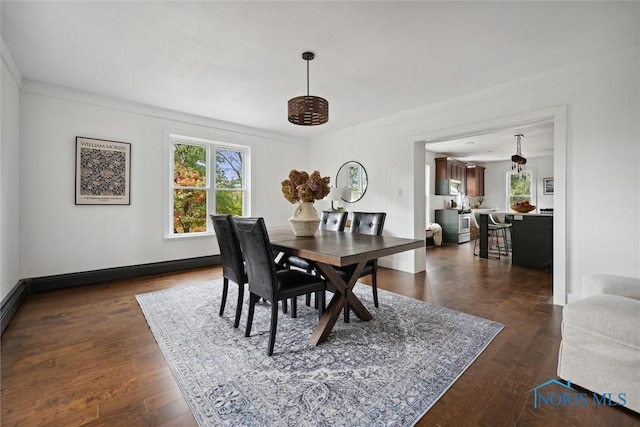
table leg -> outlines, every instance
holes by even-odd
[[[338,275],[333,267],[329,264],[317,263],[317,265],[325,277],[335,285],[338,291],[333,296],[328,306],[311,336],[311,340],[312,344],[317,345],[325,341],[329,335],[344,306],[346,300],[355,314],[362,320],[367,321],[373,318],[371,314],[351,290],[355,285],[360,274],[366,265],[366,260],[357,265],[348,282],[346,282]]]

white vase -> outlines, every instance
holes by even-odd
[[[292,216],[289,219],[290,224],[293,231],[296,236],[313,236],[318,229],[320,223],[320,219],[316,210],[312,202],[298,202]]]

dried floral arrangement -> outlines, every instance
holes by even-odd
[[[305,202],[312,202],[316,200],[322,199],[328,195],[330,190],[329,184],[330,182],[330,177],[321,177],[320,172],[316,171],[310,174],[304,171],[291,170],[287,179],[281,182],[281,189],[285,199],[292,203],[296,203],[300,201]]]

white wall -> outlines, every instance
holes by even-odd
[[[639,53],[637,47],[569,67],[551,71],[408,112],[404,112],[313,140],[310,148],[284,137],[217,121],[125,103],[30,82],[23,82],[22,162],[22,195],[14,188],[5,193],[5,141],[4,108],[19,109],[14,96],[6,95],[3,81],[2,201],[22,199],[23,240],[15,237],[14,226],[20,219],[6,221],[4,210],[1,223],[2,239],[9,233],[13,252],[22,245],[24,267],[16,278],[42,276],[209,255],[218,251],[214,238],[162,241],[162,149],[165,132],[174,130],[252,146],[255,160],[252,172],[254,215],[264,216],[270,226],[284,225],[293,208],[280,195],[279,184],[291,168],[317,169],[333,178],[340,165],[347,160],[359,160],[369,172],[369,187],[363,200],[348,206],[349,210],[385,210],[388,214],[385,234],[421,238],[424,231],[424,145],[426,135],[559,106],[567,105],[566,223],[567,253],[567,291],[578,296],[583,272],[606,272],[640,277],[638,242],[640,238],[638,217],[640,193],[639,165]],[[133,143],[132,206],[75,206],[73,194],[75,137],[79,135]],[[380,264],[407,271],[424,269],[424,250],[385,258]],[[20,256],[1,274],[5,293],[5,271],[14,277]]]
[[[412,172],[414,168],[412,146],[406,143],[409,136],[409,128],[400,124],[396,126],[366,129],[366,128],[354,135],[326,137],[313,142],[310,150],[311,168],[320,169],[323,174],[328,174],[334,177],[340,167],[345,161],[355,160],[362,163],[368,174],[368,188],[363,198],[357,203],[343,204],[348,212],[359,211],[387,211],[384,230],[385,235],[404,237],[412,237],[413,223],[418,221],[423,229],[425,215],[415,219],[413,214],[414,196],[414,183]],[[384,258],[380,261],[381,265],[407,271],[412,271],[414,262],[409,253]],[[424,195],[418,202],[424,204]]]
[[[219,121],[127,103],[30,81],[24,81],[23,183],[24,265],[23,277],[36,277],[205,256],[220,253],[213,236],[187,239],[163,240],[163,205],[166,156],[162,156],[168,132],[251,146],[252,151],[251,192],[252,215],[265,217],[268,226],[285,226],[293,208],[281,195],[280,183],[292,168],[307,168],[308,150],[306,143],[287,137]],[[75,144],[76,135],[132,143],[131,206],[94,206],[74,204]]]
[[[638,164],[640,160],[639,144],[639,53],[637,47],[572,66],[554,70],[437,104],[388,117],[313,140],[311,150],[314,166],[331,171],[341,160],[359,160],[370,173],[370,189],[357,207],[364,209],[386,210],[388,214],[386,229],[389,234],[420,237],[424,215],[423,193],[417,192],[416,201],[410,189],[424,179],[424,165],[411,161],[415,156],[425,158],[416,141],[424,141],[427,136],[498,119],[537,111],[563,105],[567,106],[566,224],[559,224],[566,232],[566,282],[568,294],[579,295],[581,274],[591,272],[604,272],[639,277],[640,273],[638,242],[640,238],[638,215],[640,194]],[[417,270],[422,266],[412,264],[409,254],[400,254],[385,263]],[[396,197],[397,188],[403,188],[403,197]],[[558,189],[558,179],[556,175],[556,193]]]
[[[487,162],[485,172],[485,195],[483,203],[483,208],[494,208],[502,212],[509,212],[506,197],[506,174],[511,171],[511,161],[501,161],[499,162]],[[536,197],[532,203],[539,209],[546,208],[554,208],[553,195],[545,195],[543,189],[543,178],[554,177],[554,160],[553,156],[545,156],[547,157],[527,158],[526,170],[533,170],[536,182]],[[526,153],[522,154],[526,157]]]
[[[425,149],[425,163],[429,166],[430,176],[426,177],[430,183],[429,194],[430,199],[429,210],[426,214],[426,222],[432,223],[435,222],[435,210],[449,208],[450,200],[455,197],[437,195],[435,193],[435,185],[436,181],[435,177],[436,171],[436,165],[435,158],[440,157],[442,155]]]
[[[0,299],[4,299],[21,278],[22,246],[20,233],[21,229],[21,211],[20,181],[21,171],[20,140],[21,118],[21,92],[20,83],[22,79],[5,45],[2,41],[2,66],[0,74],[1,80],[0,92],[1,96],[1,127],[0,164]]]

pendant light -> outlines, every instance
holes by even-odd
[[[328,101],[323,98],[309,95],[309,61],[314,60],[314,53],[310,52],[304,52],[301,58],[307,62],[307,95],[293,98],[288,101],[288,120],[295,125],[310,126],[320,125],[328,122]]]
[[[514,135],[517,139],[517,149],[515,155],[511,156],[512,164],[512,170],[520,173],[526,170],[524,166],[528,160],[522,156],[521,151],[521,138],[525,135],[521,134],[516,134],[518,135]]]

